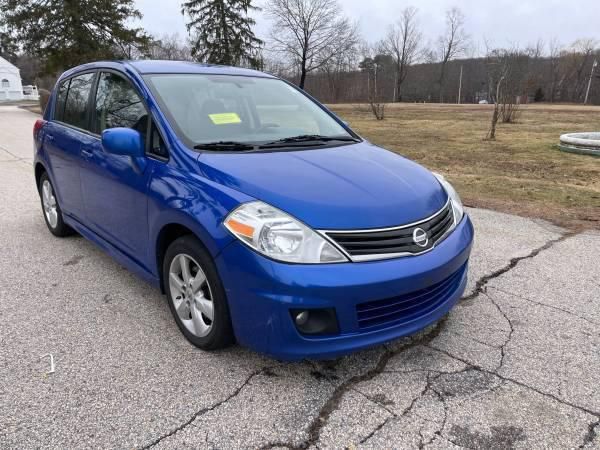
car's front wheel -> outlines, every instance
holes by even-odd
[[[40,176],[39,192],[45,221],[50,232],[57,237],[64,237],[74,234],[73,229],[66,225],[63,219],[62,213],[52,184],[46,172]]]
[[[226,297],[214,264],[209,254],[195,237],[188,235],[175,240],[168,248],[163,262],[163,278],[170,309],[177,324],[184,336],[194,345],[204,350],[212,350],[225,347],[231,344],[234,340]]]

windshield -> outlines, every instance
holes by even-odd
[[[240,76],[196,74],[159,74],[145,77],[172,125],[186,144],[192,147],[202,144],[224,141],[231,143],[260,144],[298,136],[311,135],[346,138],[352,137],[343,127],[311,100],[293,87],[278,79]]]

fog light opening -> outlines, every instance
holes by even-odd
[[[336,313],[334,308],[324,308],[322,309],[294,309],[290,310],[291,315],[296,328],[302,335],[327,335],[338,334],[339,330]]]

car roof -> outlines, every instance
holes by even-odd
[[[142,60],[137,60],[128,62],[132,67],[142,74],[155,73],[191,73],[214,74],[243,75],[252,76],[272,77],[262,72],[245,68],[200,63],[185,61]]]
[[[168,73],[185,74],[215,74],[276,78],[268,74],[255,70],[243,68],[200,63],[185,61],[147,60],[129,60],[127,61],[101,61],[89,63],[76,67],[67,71],[63,76],[67,76],[73,73],[85,70],[91,70],[101,68],[114,68],[128,66],[140,74],[164,74]]]

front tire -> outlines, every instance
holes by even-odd
[[[233,343],[234,339],[226,296],[214,264],[210,255],[196,238],[190,235],[176,239],[168,248],[163,261],[163,279],[169,306],[176,323],[184,336],[194,345],[204,350],[213,350],[226,347]]]
[[[49,230],[54,236],[61,237],[65,237],[74,234],[73,229],[66,225],[63,219],[62,211],[59,204],[52,184],[47,174],[45,172],[40,176],[39,193],[45,222]]]

